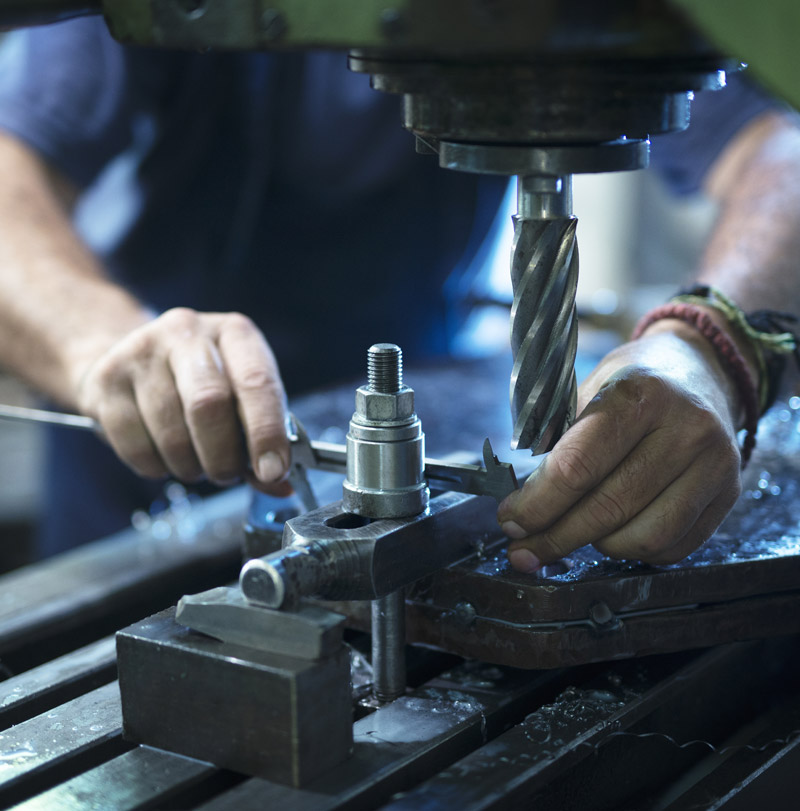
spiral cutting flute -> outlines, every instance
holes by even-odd
[[[513,424],[512,449],[530,448],[536,454],[550,449],[575,418],[577,390],[574,369],[577,341],[577,324],[575,301],[578,274],[577,221],[572,214],[572,175],[558,177],[522,176],[518,178],[518,214],[513,218],[515,229],[511,263],[513,302],[511,314],[511,341],[513,360],[510,393]]]

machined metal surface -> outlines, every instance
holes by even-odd
[[[352,745],[352,718],[349,653],[342,644],[326,657],[315,661],[276,654],[232,643],[224,643],[176,624],[173,610],[167,610],[116,634],[125,739],[208,761],[215,765],[293,785],[302,785],[347,759]]]
[[[374,344],[368,351],[368,385],[357,388],[354,411],[347,434],[346,467],[342,504],[345,511],[370,518],[400,518],[421,513],[428,505],[429,491],[424,476],[424,434],[414,408],[414,390],[403,384],[402,351],[396,344]]]
[[[332,655],[341,647],[345,617],[313,604],[302,603],[293,611],[274,611],[246,601],[239,588],[218,587],[201,593],[182,597],[176,608],[176,621],[186,627],[224,642],[274,653],[315,661]]]
[[[722,647],[714,650],[552,673],[529,673],[472,662],[446,668],[399,700],[354,722],[353,758],[300,789],[216,769],[209,764],[146,747],[127,748],[121,738],[113,689],[102,699],[58,707],[56,719],[43,715],[25,722],[18,730],[33,749],[39,742],[35,730],[40,727],[56,757],[43,762],[29,755],[30,770],[20,769],[0,801],[23,801],[23,811],[58,808],[144,809],[150,807],[254,810],[272,806],[291,811],[322,811],[351,808],[432,808],[499,809],[532,805],[542,809],[644,807],[684,808],[711,802],[730,809],[760,805],[774,809],[792,809],[795,798],[791,766],[798,739],[797,638],[779,641]],[[70,727],[109,718],[116,712],[116,722],[95,737],[118,751],[100,750],[96,761],[87,760]],[[620,779],[619,762],[626,763],[625,779]]]
[[[384,596],[430,573],[472,554],[499,534],[493,503],[478,497],[449,492],[432,499],[426,512],[410,518],[363,521],[344,512],[339,502],[288,521],[284,534],[284,549],[266,557],[249,561],[242,569],[240,580],[242,590],[247,599],[274,608],[293,604],[302,597],[316,596],[328,599],[372,600]],[[470,526],[470,533],[464,533],[464,526]]]
[[[11,727],[30,717],[45,712],[54,707],[110,682],[116,678],[116,650],[114,637],[110,636],[66,654],[20,674],[11,676],[0,682],[0,729]]]
[[[571,174],[628,171],[645,168],[649,165],[649,140],[624,139],[596,144],[573,144],[537,146],[493,145],[488,147],[482,144],[442,141],[438,142],[439,164],[443,168],[482,174],[489,174],[556,177]]]
[[[38,665],[75,647],[100,638],[143,615],[175,603],[181,595],[235,579],[241,564],[242,523],[250,497],[243,487],[191,506],[189,502],[179,505],[189,512],[167,510],[153,515],[142,529],[128,529],[108,538],[75,549],[34,566],[26,567],[0,577],[0,661],[16,672]]]
[[[514,235],[511,266],[513,301],[511,313],[511,344],[513,359],[510,395],[513,421],[512,449],[531,448],[535,454],[549,451],[575,418],[577,390],[574,368],[578,337],[575,304],[578,275],[577,221],[572,216],[571,175],[559,178],[527,177],[518,179],[518,212],[514,219]]]
[[[406,685],[406,673],[405,652],[406,644],[405,621],[405,589],[401,589],[371,602],[371,639],[372,647],[373,693],[377,700],[383,702],[393,701],[405,693]]]

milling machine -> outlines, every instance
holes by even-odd
[[[487,447],[482,465],[426,460],[412,392],[403,384],[398,349],[379,344],[370,351],[370,383],[358,390],[345,453],[308,440],[298,425],[294,461],[309,467],[347,469],[343,500],[287,521],[281,550],[270,549],[270,532],[251,532],[251,560],[241,571],[240,587],[220,588],[183,598],[178,606],[121,631],[117,643],[126,738],[264,779],[247,781],[219,799],[219,806],[341,807],[355,799],[374,806],[408,784],[425,744],[438,741],[423,774],[431,774],[465,755],[465,739],[497,736],[523,706],[529,709],[566,686],[559,671],[534,677],[509,668],[555,668],[800,630],[795,604],[800,583],[800,556],[793,541],[748,555],[743,550],[750,537],[721,537],[700,558],[673,568],[629,567],[580,556],[536,579],[515,574],[499,563],[496,546],[504,543],[485,494],[502,495],[513,475]],[[406,0],[392,4],[352,0],[333,11],[308,0],[51,0],[0,3],[0,26],[102,12],[113,34],[125,43],[176,48],[347,48],[351,69],[370,74],[376,89],[403,95],[404,125],[417,136],[418,151],[437,156],[443,168],[517,176],[518,200],[512,261],[511,369],[512,447],[546,453],[574,418],[578,253],[571,195],[572,174],[639,169],[648,163],[649,136],[687,127],[693,91],[718,89],[738,63],[716,53],[668,2],[621,0],[606,2]],[[587,741],[607,736],[606,719],[632,730],[654,702],[664,674],[684,685],[658,706],[674,708],[676,696],[753,655],[749,647],[676,660],[631,670],[617,689],[583,670],[582,707],[594,702],[591,713],[571,712],[560,728]],[[342,644],[344,621],[373,631],[374,704],[385,706],[351,724],[350,656]],[[405,638],[500,666],[458,665],[412,696],[406,696]],[[481,775],[484,792],[489,762],[495,769],[505,745],[517,754],[536,739],[539,721],[548,724],[547,744],[556,725],[545,707],[495,741],[495,753],[476,749],[466,773]],[[508,759],[500,780],[526,797],[543,790],[553,770],[551,750],[540,745],[532,761]],[[139,769],[179,768],[170,754],[142,748],[126,752]],[[456,803],[458,773],[441,773],[430,797],[441,803]],[[429,733],[407,733],[428,715]],[[18,785],[31,780],[23,762]]]

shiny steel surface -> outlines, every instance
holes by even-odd
[[[234,642],[223,642],[177,624],[172,608],[127,627],[116,635],[124,739],[200,759],[245,774],[259,775],[284,784],[303,785],[348,758],[352,745],[352,714],[349,651],[339,642],[328,654],[313,660],[268,651]]]
[[[406,688],[406,673],[405,650],[406,643],[405,622],[405,589],[400,589],[390,594],[372,601],[371,606],[371,642],[373,678],[373,694],[379,702],[391,702],[403,695]]]
[[[295,604],[300,598],[313,595],[329,599],[370,600],[385,596],[401,587],[473,553],[478,543],[485,544],[488,539],[500,537],[493,503],[479,497],[447,492],[432,499],[426,512],[410,518],[363,521],[343,511],[341,503],[336,503],[290,520],[286,525],[282,551],[249,561],[241,571],[240,584],[246,599],[275,608]]]
[[[575,418],[577,388],[574,367],[577,345],[577,321],[575,305],[578,271],[578,254],[576,238],[576,221],[571,215],[571,176],[559,178],[520,178],[518,189],[518,213],[514,218],[515,231],[512,252],[511,274],[513,294],[511,317],[511,344],[514,362],[511,377],[510,395],[513,421],[512,449],[529,448],[535,453],[548,452]]]
[[[346,512],[372,518],[398,518],[416,515],[427,507],[429,492],[424,476],[424,437],[420,421],[414,412],[414,390],[403,384],[402,350],[394,344],[374,344],[368,351],[368,385],[357,388],[353,414],[346,439],[346,474],[343,486],[343,506]]]
[[[179,624],[224,642],[273,653],[315,661],[334,654],[341,645],[345,617],[314,604],[302,603],[292,611],[275,611],[246,601],[238,587],[218,587],[196,594],[183,596],[178,603],[175,617]]]

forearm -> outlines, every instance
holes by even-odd
[[[130,295],[107,279],[99,263],[74,233],[70,223],[64,191],[44,164],[28,149],[10,136],[0,133],[0,269],[0,363],[35,387],[68,407],[75,408],[77,388],[83,373],[96,358],[121,337],[150,318],[146,309]]]
[[[800,129],[796,120],[775,112],[761,117],[746,128],[725,151],[710,174],[706,189],[720,203],[720,215],[700,266],[699,281],[719,287],[744,310],[769,309],[800,314]]]

